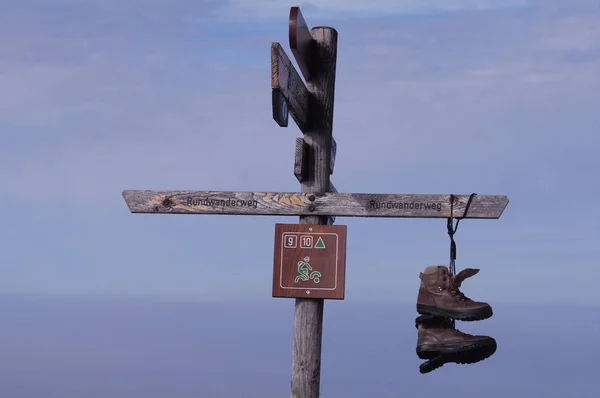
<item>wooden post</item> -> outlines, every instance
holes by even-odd
[[[327,27],[315,27],[310,31],[316,45],[311,64],[311,77],[307,82],[308,90],[312,95],[309,101],[308,127],[304,137],[309,147],[306,169],[306,178],[301,184],[301,192],[329,192],[330,185],[331,154],[336,62],[337,56],[337,30]],[[318,398],[320,391],[321,352],[323,323],[324,300],[297,298],[295,304],[291,392],[291,398]],[[328,220],[323,216],[300,216],[300,223],[326,225]]]

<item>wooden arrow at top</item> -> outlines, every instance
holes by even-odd
[[[390,194],[344,193],[239,192],[223,191],[168,191],[128,190],[122,193],[131,213],[205,214],[256,215],[301,216],[313,215],[320,216],[377,217],[423,218],[449,218],[451,212],[450,195]],[[473,199],[467,214],[464,214],[469,195],[456,195],[453,207],[453,217],[492,219],[498,219],[508,203],[508,198],[504,196],[477,195]]]
[[[311,61],[314,55],[313,50],[315,43],[304,19],[299,7],[291,7],[289,19],[289,41],[292,52],[305,79],[309,80],[310,76]]]

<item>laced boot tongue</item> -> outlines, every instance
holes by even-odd
[[[473,301],[463,294],[459,289],[459,288],[464,280],[478,273],[479,269],[466,268],[450,278],[448,287],[452,294],[462,300],[469,301]]]
[[[457,288],[459,288],[464,280],[475,275],[479,272],[479,269],[467,268],[454,275],[452,278],[453,285]]]

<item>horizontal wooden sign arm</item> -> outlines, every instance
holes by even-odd
[[[201,214],[250,215],[295,216],[310,215],[352,217],[428,218],[449,218],[451,212],[450,195],[402,194],[336,193],[263,192],[203,191],[172,191],[126,190],[122,194],[132,213]],[[480,219],[498,219],[509,202],[508,196],[492,195],[476,195],[473,200],[465,218]],[[469,195],[454,195],[453,217],[459,218],[464,216],[464,212]]]

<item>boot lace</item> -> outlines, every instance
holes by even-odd
[[[463,301],[472,301],[472,300],[459,290],[459,288],[452,285],[451,283],[450,287],[449,292],[454,296]]]
[[[446,285],[445,287],[448,292],[453,296],[457,298],[462,301],[473,301],[463,293],[462,293],[459,288],[460,287],[455,284],[453,276],[449,276],[444,279],[444,281]]]

